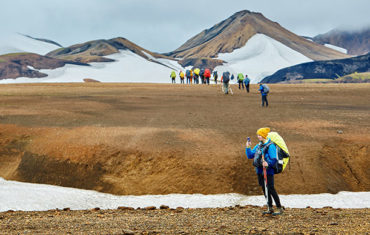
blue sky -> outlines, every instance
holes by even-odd
[[[212,0],[189,0],[185,1],[173,0],[0,0],[0,19],[2,23],[0,33],[16,32],[53,40],[65,46],[97,39],[108,39],[119,36],[124,37],[145,48],[157,52],[167,52],[176,49],[191,37],[229,17],[236,12],[242,10],[248,10],[261,13],[266,17],[293,32],[300,35],[311,36],[326,32],[334,28],[343,27],[353,29],[370,26],[370,18],[368,12],[370,5],[370,0],[233,0],[226,1]]]

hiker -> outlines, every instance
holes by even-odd
[[[210,81],[211,73],[210,69],[206,68],[208,69],[205,69],[204,74],[206,84],[209,85]]]
[[[185,76],[183,71],[181,69],[179,75],[180,79],[180,83],[183,84],[184,84],[184,78]]]
[[[241,88],[241,86],[244,91],[244,85],[243,81],[244,79],[244,75],[241,73],[240,72],[237,76],[238,80],[239,87],[239,91]]]
[[[271,139],[267,138],[270,128],[266,127],[257,130],[257,137],[260,143],[256,145],[252,150],[251,147],[251,142],[249,138],[246,144],[246,154],[248,159],[253,159],[253,164],[255,167],[258,179],[258,183],[262,188],[264,194],[267,198],[267,202],[268,206],[267,211],[263,212],[263,214],[269,214],[278,215],[283,213],[279,197],[274,187],[274,171],[273,167],[276,163],[277,159],[277,150],[275,144],[271,144]],[[274,213],[272,202],[272,197],[274,200],[278,211]],[[262,168],[266,168],[267,180],[267,185],[265,185],[264,174],[264,169]],[[267,188],[267,194],[265,193]]]
[[[190,82],[190,70],[186,70],[185,74],[186,76],[186,84],[189,84]]]
[[[202,68],[200,71],[199,75],[201,80],[201,83],[204,84],[205,84],[204,75],[205,70]]]
[[[248,75],[245,75],[245,78],[243,82],[244,82],[246,89],[247,93],[249,93],[249,92],[250,78],[249,80]]]
[[[266,107],[268,107],[268,103],[267,96],[269,92],[269,89],[267,85],[260,83],[259,82],[260,87],[259,85],[259,90],[257,91],[260,91],[262,99],[262,106],[263,108],[265,103],[266,103]]]
[[[229,84],[230,78],[229,80],[230,75],[231,74],[227,71],[223,73],[222,78],[223,88],[224,94],[228,94],[229,92]]]
[[[200,69],[199,68],[195,68],[194,71],[194,82],[195,84],[199,84],[199,77]]]
[[[213,75],[213,76],[215,84],[217,84],[218,75],[216,70],[215,72],[214,70]]]
[[[170,75],[171,79],[172,79],[172,83],[176,83],[175,78],[176,80],[176,74],[174,70],[173,69]]]
[[[193,74],[193,70],[190,70],[190,84],[192,84]]]

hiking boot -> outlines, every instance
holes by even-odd
[[[276,212],[272,213],[272,215],[275,215],[273,216],[278,215],[284,214],[283,213],[284,209],[282,207],[278,207]]]
[[[270,215],[274,213],[274,211],[272,207],[268,207],[267,210],[262,213],[264,215]]]

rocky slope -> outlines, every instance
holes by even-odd
[[[38,70],[43,69],[54,69],[59,67],[63,67],[66,64],[70,64],[87,65],[82,63],[57,59],[32,53],[14,53],[12,54],[0,55],[0,80],[5,79],[13,78],[14,79],[20,77],[38,78],[47,76],[48,75],[38,71]]]
[[[370,27],[364,29],[355,31],[343,30],[336,29],[323,34],[318,35],[313,38],[314,41],[321,44],[329,44],[337,46],[343,48],[347,49],[347,53],[351,55],[362,55],[366,54],[370,52]]]
[[[282,27],[277,23],[269,20],[260,13],[256,13],[245,10],[236,13],[227,19],[217,24],[211,28],[203,31],[190,39],[180,47],[174,51],[165,54],[178,58],[199,58],[203,57],[210,58],[217,58],[218,53],[229,53],[236,49],[243,47],[251,37],[257,34],[263,34],[283,44],[313,60],[325,60],[343,58],[349,57],[346,55],[341,53],[309,41],[289,31]]]
[[[366,72],[370,72],[370,52],[369,54],[361,56],[339,60],[320,61],[305,63],[282,69],[278,71],[272,75],[264,78],[261,82],[268,83],[289,82],[297,80],[309,79],[324,78],[334,79],[342,76],[357,72],[359,73]]]

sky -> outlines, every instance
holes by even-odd
[[[211,27],[241,10],[248,10],[261,13],[270,20],[278,22],[282,26],[299,35],[312,36],[327,32],[334,28],[343,27],[350,29],[355,29],[370,26],[370,17],[368,13],[370,6],[370,0],[233,0],[118,0],[0,0],[0,35],[15,32],[29,35],[35,37],[53,40],[64,46],[69,46],[75,44],[98,39],[108,39],[116,37],[123,37],[149,50],[162,53],[172,51],[179,47],[189,39],[204,30]]]

